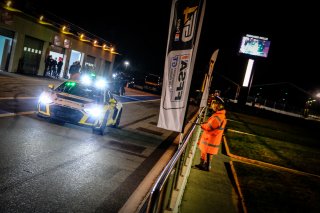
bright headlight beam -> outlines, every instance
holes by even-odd
[[[92,81],[90,77],[87,75],[85,75],[81,77],[81,81],[86,85],[91,85]]]
[[[83,110],[91,116],[96,117],[97,117],[101,116],[102,112],[102,109],[99,107],[94,107],[90,108],[86,108]]]
[[[106,81],[102,79],[101,79],[97,81],[96,80],[95,86],[100,89],[102,89],[106,87]]]
[[[42,93],[39,98],[39,100],[40,102],[45,104],[52,103],[53,102],[51,98],[45,93]]]

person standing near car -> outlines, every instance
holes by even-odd
[[[62,60],[64,59],[60,57],[59,58],[57,65],[57,75],[55,77],[58,79],[60,75],[63,64]]]
[[[205,123],[201,124],[201,128],[203,131],[199,141],[197,143],[199,149],[201,153],[200,162],[199,164],[195,165],[195,167],[201,170],[207,171],[211,171],[211,163],[213,155],[217,155],[221,142],[225,127],[227,122],[226,115],[226,111],[224,108],[224,101],[217,95],[212,101],[212,108],[214,112],[210,118]]]
[[[124,73],[121,72],[119,76],[119,95],[121,96],[125,95],[125,87],[127,83],[127,81],[126,81]]]
[[[45,66],[43,76],[46,76],[48,69],[50,73],[51,71],[51,66],[52,56],[50,55],[48,55],[45,60]]]
[[[55,77],[57,73],[57,58],[53,59],[51,61],[51,76]]]

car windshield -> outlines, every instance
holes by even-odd
[[[95,87],[78,83],[74,82],[65,82],[55,89],[56,92],[61,92],[90,99],[100,102],[103,102],[103,90],[95,88]]]

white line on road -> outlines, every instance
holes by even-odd
[[[27,112],[22,112],[14,113],[10,113],[0,114],[0,118],[3,117],[7,117],[21,115],[26,115],[33,114],[36,112],[34,111],[29,111]]]
[[[139,101],[125,102],[121,104],[127,104],[136,103],[149,102],[154,101],[158,101],[161,99],[155,99],[153,100],[149,100]]]
[[[231,129],[228,129],[227,131],[236,133],[248,135],[253,136],[258,136],[256,135],[244,132]]]
[[[38,99],[38,97],[0,97],[0,100],[6,100],[21,99]]]

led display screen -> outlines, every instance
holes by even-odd
[[[265,57],[265,59],[268,55],[269,50],[270,46],[270,41],[265,38],[256,36],[252,36],[246,35],[248,36],[243,36],[242,39],[239,52],[241,53],[250,55],[254,56]]]

